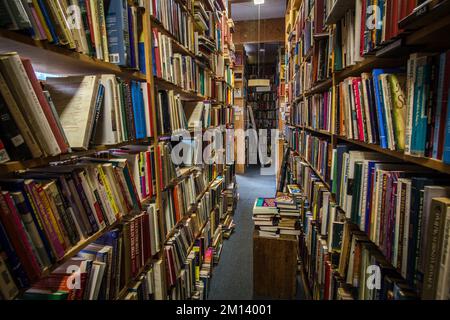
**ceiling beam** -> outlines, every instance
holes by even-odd
[[[274,19],[253,20],[245,21],[235,21],[235,32],[233,35],[233,40],[235,44],[244,43],[267,43],[271,42],[273,43],[284,42],[285,38],[285,18],[276,18]],[[258,38],[258,21],[260,21],[260,34]]]

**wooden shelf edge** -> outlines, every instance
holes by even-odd
[[[88,150],[76,151],[55,156],[46,157],[42,158],[38,158],[21,161],[11,161],[4,164],[0,164],[0,175],[10,173],[21,170],[24,170],[28,168],[34,168],[47,165],[52,162],[65,161],[75,159],[81,157],[88,156],[100,152],[112,149],[123,147],[128,145],[149,143],[150,144],[153,138],[146,138],[144,139],[132,140],[112,145],[100,145]]]

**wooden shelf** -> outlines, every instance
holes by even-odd
[[[114,74],[123,78],[146,81],[146,76],[138,71],[121,67],[74,51],[65,47],[52,44],[47,41],[42,41],[34,40],[30,37],[16,32],[3,29],[0,29],[0,53],[12,52],[16,52],[22,57],[30,58],[34,68],[38,72],[57,75],[71,75],[94,74],[107,73]]]
[[[154,78],[155,86],[159,89],[169,90],[173,90],[176,94],[180,95],[180,99],[187,101],[201,101],[206,100],[209,98],[207,97],[199,94],[195,92],[191,92],[184,89],[179,86],[161,78],[154,76]]]
[[[326,180],[318,171],[315,167],[312,166],[306,158],[295,150],[292,150],[293,153],[301,158],[311,169],[315,174],[327,188],[327,189],[331,190],[329,183]]]
[[[352,66],[350,66],[342,70],[335,72],[335,80],[337,84],[342,81],[346,78],[353,76],[360,76],[361,73],[366,72],[371,72],[374,68],[387,67],[393,67],[398,66],[402,64],[402,60],[397,58],[391,59],[393,58],[384,58],[372,56],[368,56],[362,61]]]
[[[337,0],[334,4],[325,20],[325,24],[330,25],[335,23],[342,19],[346,12],[350,9],[354,8],[355,6],[355,1],[353,0]]]
[[[337,139],[343,141],[374,151],[385,154],[394,158],[398,159],[415,164],[447,174],[450,174],[450,165],[446,164],[439,160],[423,157],[417,157],[405,154],[401,152],[382,148],[378,145],[365,143],[360,141],[350,139],[340,136],[335,135]]]
[[[332,85],[332,80],[330,77],[329,79],[323,80],[313,85],[311,89],[307,90],[304,94],[305,96],[309,96],[318,93],[323,92],[329,89]]]
[[[28,160],[20,161],[11,161],[4,164],[0,164],[0,175],[10,173],[21,170],[24,170],[28,168],[34,168],[44,166],[49,164],[53,162],[66,161],[77,158],[92,155],[99,152],[104,151],[111,149],[120,148],[129,145],[138,144],[142,144],[151,143],[152,138],[144,138],[146,139],[132,140],[113,145],[103,145],[95,146],[89,150],[75,151],[70,153],[62,154],[57,156],[53,156],[41,158],[37,158]]]

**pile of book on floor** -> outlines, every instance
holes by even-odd
[[[223,238],[228,239],[234,230],[235,226],[234,221],[232,216],[237,202],[238,197],[237,190],[237,186],[235,182],[231,182],[226,188],[223,193],[225,197],[226,209],[227,210],[226,215],[221,225],[222,226]]]

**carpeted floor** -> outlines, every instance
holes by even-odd
[[[224,240],[224,244],[219,263],[214,269],[210,284],[209,299],[214,300],[248,300],[253,299],[253,261],[252,235],[253,231],[252,212],[254,202],[257,197],[271,197],[275,196],[276,188],[276,181],[275,176],[264,176],[260,175],[260,167],[255,166],[248,169],[244,175],[238,175],[237,179],[239,199],[234,217],[234,221],[236,225],[235,231],[228,240]],[[297,296],[300,300],[303,296],[303,291],[300,285]]]

